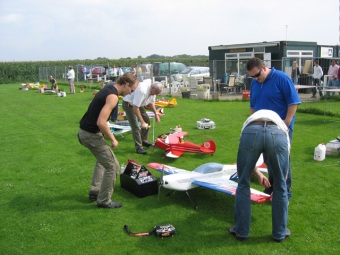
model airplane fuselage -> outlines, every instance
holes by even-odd
[[[216,149],[216,146],[213,140],[208,140],[205,142],[200,146],[196,144],[186,141],[184,141],[184,136],[188,133],[186,132],[176,132],[168,135],[167,134],[165,138],[157,138],[156,141],[155,145],[160,148],[165,150],[166,152],[165,153],[167,157],[176,158],[180,157],[184,152],[197,153],[204,153],[211,154],[215,153]]]

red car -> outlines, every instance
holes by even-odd
[[[97,76],[102,77],[105,75],[106,75],[106,69],[104,67],[101,66],[97,67],[92,68],[91,72],[87,75],[90,76],[92,72],[92,78],[96,78]]]

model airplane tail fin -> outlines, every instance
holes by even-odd
[[[172,98],[169,102],[170,105],[177,105],[177,101],[176,98]]]
[[[211,153],[211,154],[215,152],[216,150],[216,145],[214,141],[212,140],[208,140],[206,141],[201,145],[200,150],[203,152],[207,153]]]

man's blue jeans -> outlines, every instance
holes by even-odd
[[[237,237],[248,237],[250,232],[251,212],[250,187],[250,179],[260,154],[262,153],[271,166],[270,173],[273,177],[272,212],[272,237],[279,240],[284,238],[286,234],[288,215],[288,197],[287,192],[286,179],[289,167],[289,155],[287,138],[284,132],[275,125],[253,125],[249,124],[243,131],[241,135],[237,159],[237,170],[239,178],[236,194],[235,207],[235,229]]]
[[[289,168],[287,177],[286,181],[288,196],[288,200],[289,202],[292,196],[291,188],[292,178],[292,168],[291,163],[289,158]],[[289,137],[290,145],[292,148],[292,135],[293,131],[290,127],[289,130]],[[269,180],[272,185],[274,183],[273,178],[271,174],[269,174]],[[265,161],[267,160],[265,158],[264,156],[264,160],[266,164],[268,169],[271,168],[270,163]],[[268,188],[266,188],[267,193],[269,194],[268,192],[272,193],[272,187]]]
[[[338,80],[332,79],[334,80],[329,80],[327,85],[328,87],[328,88],[332,89],[336,89],[338,85]],[[330,94],[330,92],[325,93],[327,94],[328,97]],[[332,95],[335,95],[335,92],[332,92]]]

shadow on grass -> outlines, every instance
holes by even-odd
[[[46,196],[43,192],[42,195],[34,194],[36,195],[18,195],[13,198],[7,205],[11,208],[25,214],[50,211],[56,212],[60,211],[81,210],[86,210],[96,208],[96,203],[91,203],[88,199],[88,195],[74,194],[63,195],[53,196]]]

